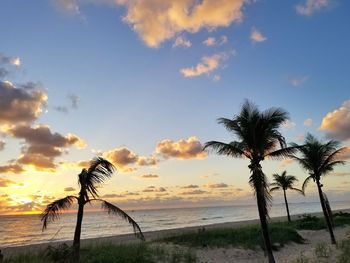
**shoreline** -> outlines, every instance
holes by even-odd
[[[257,219],[253,219],[249,220],[237,221],[231,222],[210,224],[206,225],[201,225],[178,228],[158,230],[143,232],[147,243],[162,238],[181,234],[191,232],[195,232],[203,228],[208,229],[233,228],[236,228],[249,225],[259,224],[261,220]],[[71,245],[73,240],[68,240],[66,241],[62,241],[46,242],[35,244],[23,245],[7,247],[0,247],[2,252],[5,257],[10,257],[19,254],[24,254],[28,252],[41,251],[45,249],[49,246],[57,246],[64,243]],[[131,232],[130,234],[124,234],[112,236],[100,237],[84,239],[81,240],[81,247],[84,247],[93,245],[108,244],[112,243],[116,244],[135,243],[142,242],[135,237]],[[269,219],[269,222],[287,221],[287,216],[280,216],[278,217],[273,217]],[[334,210],[333,213],[339,212],[340,211],[350,213],[350,208],[342,209]],[[322,212],[317,212],[313,213],[309,213],[310,215],[320,217],[324,216]],[[291,219],[293,220],[297,219],[304,214],[299,214],[291,215]]]

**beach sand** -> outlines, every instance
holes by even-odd
[[[314,256],[314,249],[317,244],[324,243],[330,246],[333,253],[332,257],[336,258],[335,246],[331,246],[328,232],[325,230],[310,231],[312,230],[301,230],[297,232],[307,241],[303,244],[299,244],[291,243],[282,248],[274,253],[277,262],[291,262],[302,254],[309,257]],[[212,263],[220,262],[221,263],[232,262],[243,263],[254,262],[258,263],[262,262],[266,262],[266,258],[261,250],[254,250],[234,248],[203,248],[195,250],[201,262]],[[224,223],[201,226],[180,228],[163,230],[146,232],[144,234],[147,241],[153,241],[162,238],[190,232],[196,232],[204,227],[207,229],[234,228],[254,224],[259,224],[259,219],[250,220]],[[123,235],[86,239],[81,240],[81,246],[84,247],[92,245],[105,244],[113,244],[142,242],[136,239],[133,234],[125,234]],[[5,257],[9,257],[23,253],[44,250],[48,245],[55,246],[64,243],[70,245],[73,241],[66,241],[64,242],[54,242],[13,247],[1,248]],[[338,241],[343,239],[350,235],[350,226],[339,228],[335,228],[335,234]],[[276,217],[270,219],[270,222],[285,221],[287,217]],[[320,217],[324,215],[321,213],[312,213],[312,215]],[[291,220],[296,219],[301,215],[293,215]],[[350,209],[342,209],[343,212],[350,212]],[[334,262],[328,258],[326,262]],[[323,262],[319,260],[317,262]]]
[[[315,261],[308,261],[309,263],[316,262],[320,263],[323,262],[328,263],[335,262],[339,252],[336,250],[336,246],[330,244],[330,240],[329,233],[325,230],[310,231],[310,230],[297,231],[305,240],[305,244],[290,243],[284,247],[273,253],[277,263],[289,263],[294,261],[302,255],[310,259],[314,258]],[[196,251],[200,262],[213,263],[219,262],[224,263],[234,262],[237,263],[259,263],[268,262],[261,250],[253,250],[233,248],[207,248]],[[319,244],[324,244],[331,250],[330,257],[322,259],[315,257],[315,247]],[[339,242],[345,238],[350,236],[350,225],[342,228],[335,228],[334,234]]]

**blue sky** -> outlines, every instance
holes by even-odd
[[[350,127],[346,123],[350,118],[349,88],[350,80],[350,36],[348,32],[350,3],[341,0],[255,1],[218,1],[219,5],[210,0],[200,2],[192,0],[162,2],[158,0],[147,1],[137,0],[71,0],[33,1],[3,0],[0,4],[0,27],[1,41],[0,52],[4,58],[20,58],[21,64],[16,65],[0,57],[0,66],[10,71],[1,80],[11,82],[19,90],[21,83],[34,82],[34,89],[41,90],[49,98],[38,106],[43,111],[30,121],[25,120],[26,126],[48,125],[52,134],[56,132],[63,136],[72,133],[85,143],[85,149],[68,140],[50,160],[54,168],[37,167],[35,162],[18,161],[24,156],[33,158],[26,149],[34,145],[28,137],[16,136],[2,128],[5,146],[1,153],[3,166],[19,163],[23,171],[19,174],[4,172],[1,178],[12,181],[0,189],[6,195],[8,212],[16,212],[16,206],[31,203],[26,208],[31,211],[37,211],[47,198],[64,195],[63,187],[76,187],[76,174],[81,168],[71,164],[90,159],[96,154],[113,155],[117,151],[121,159],[115,160],[120,172],[106,187],[103,193],[124,193],[124,197],[112,199],[129,207],[130,201],[125,193],[137,191],[149,206],[177,204],[175,199],[187,185],[197,185],[203,193],[188,194],[183,200],[200,204],[202,200],[218,203],[252,199],[247,180],[248,171],[246,161],[214,156],[204,156],[197,152],[193,155],[188,153],[209,139],[227,141],[233,138],[215,122],[218,117],[231,117],[238,112],[243,100],[248,98],[264,109],[274,106],[282,107],[290,112],[291,122],[283,131],[288,141],[298,141],[307,130],[322,138],[326,137],[341,140],[345,146],[349,145]],[[349,193],[342,183],[349,182],[349,164],[336,170],[348,175],[329,178],[329,191],[339,191],[349,199]],[[265,165],[268,174],[286,169],[305,179],[305,173],[292,163],[287,166],[273,162]],[[183,139],[186,149],[177,149],[181,153],[167,155],[156,146],[163,140],[170,140],[170,147],[180,147],[175,143]],[[147,196],[141,192],[149,186],[164,187],[168,196]],[[139,156],[158,159],[156,164],[138,165]],[[185,15],[175,8],[172,14],[169,9],[181,4],[189,8]],[[24,124],[5,119],[6,128]],[[158,175],[153,179],[139,179],[145,174]],[[321,124],[329,112],[329,117],[321,130]],[[209,38],[213,38],[210,46],[203,44]],[[27,196],[41,194],[40,200]],[[173,46],[177,39],[185,45]],[[306,119],[311,119],[309,127],[303,124]],[[51,184],[53,189],[41,188],[46,184]],[[124,158],[129,158],[127,163],[117,163]],[[222,193],[232,189],[232,196]],[[72,100],[77,101],[77,107],[72,107]],[[226,187],[214,187],[224,183]],[[119,152],[123,147],[129,151]],[[205,5],[214,5],[206,10]],[[36,155],[45,156],[44,152]],[[184,68],[189,75],[185,76]]]

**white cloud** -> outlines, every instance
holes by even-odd
[[[254,26],[251,31],[250,40],[251,38],[252,42],[263,42],[267,40],[267,38],[259,31],[258,31]]]
[[[0,54],[0,64],[6,64],[4,65],[8,64],[14,66],[18,66],[18,68],[21,64],[21,59],[18,57],[10,57],[5,55],[1,53]]]
[[[216,82],[221,80],[221,76],[219,75],[214,75],[213,80],[214,81]]]
[[[208,37],[207,39],[203,41],[203,44],[207,46],[212,46],[216,44],[216,39],[213,37]]]
[[[188,48],[192,46],[192,43],[184,37],[182,36],[180,36],[176,38],[174,44],[172,46],[173,48],[177,47],[181,47]]]
[[[287,120],[282,124],[282,128],[287,129],[291,129],[295,127],[296,125],[295,123],[289,120]]]
[[[57,9],[66,13],[73,15],[79,15],[81,14],[79,4],[77,0],[54,0],[54,3]]]
[[[295,8],[297,13],[304,16],[311,16],[314,12],[319,11],[330,6],[331,2],[331,0],[307,0],[303,3],[299,3]]]
[[[295,138],[296,140],[300,142],[305,140],[305,135],[303,134],[298,134]]]
[[[291,85],[297,87],[301,86],[308,81],[309,77],[310,76],[303,75],[305,76],[289,76],[288,79]]]
[[[202,43],[206,46],[219,46],[224,44],[228,42],[228,40],[227,36],[220,36],[222,37],[218,40],[214,37],[209,37],[205,40]]]

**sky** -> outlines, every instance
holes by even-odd
[[[0,214],[37,213],[53,200],[78,193],[77,174],[96,156],[107,158],[118,168],[112,179],[99,188],[101,197],[126,209],[251,204],[255,202],[253,193],[248,183],[249,174],[248,161],[229,158],[202,151],[203,143],[212,140],[227,142],[236,139],[216,122],[219,117],[231,118],[238,113],[245,99],[253,101],[262,110],[272,107],[282,107],[289,112],[290,118],[281,129],[288,142],[302,143],[307,131],[324,140],[337,139],[346,147],[350,146],[350,18],[348,14],[350,2],[343,0],[201,0],[39,0],[35,1],[1,0],[0,8]],[[350,201],[350,164],[345,164],[324,178],[324,188],[331,201]],[[268,178],[285,170],[299,178],[298,188],[308,174],[292,160],[275,161],[265,160],[262,166]],[[317,201],[316,189],[311,183],[305,197],[289,192],[290,202],[306,202]],[[274,193],[274,202],[282,202],[281,193]],[[349,147],[342,158],[350,159]]]

